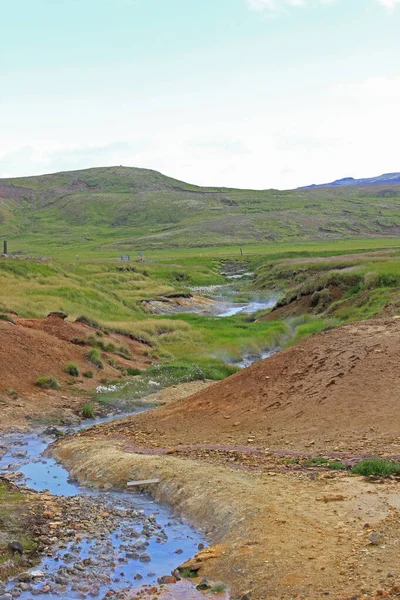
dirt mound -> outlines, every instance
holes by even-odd
[[[147,414],[106,426],[107,433],[127,437],[138,447],[173,447],[188,444],[242,445],[260,449],[273,448],[314,451],[335,451],[400,454],[398,405],[400,393],[400,321],[396,318],[351,324],[310,338],[296,346],[271,357],[199,393]]]
[[[82,402],[82,394],[95,389],[101,379],[116,379],[122,374],[116,367],[146,368],[151,361],[145,355],[148,351],[148,347],[125,336],[111,334],[98,337],[95,329],[82,323],[68,322],[59,316],[53,315],[45,319],[20,319],[13,316],[15,323],[0,320],[0,401],[2,409],[1,426],[15,425],[24,420],[24,416],[39,414],[57,406],[78,404]],[[104,369],[98,369],[89,362],[87,354],[92,344],[87,339],[104,340],[104,344],[113,344],[118,352],[122,344],[127,353],[122,357],[111,352],[102,352]],[[34,384],[39,376],[53,376],[62,384],[60,390],[42,390]],[[75,363],[81,373],[91,370],[94,374],[92,379],[82,377],[74,378],[66,372],[67,363]],[[107,362],[107,358],[113,358],[113,366]],[[79,388],[81,399],[77,398],[77,388]],[[73,379],[74,385],[69,384]]]

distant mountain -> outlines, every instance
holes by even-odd
[[[180,181],[151,170],[117,166],[29,177],[0,179],[0,241],[7,239],[10,253],[72,258],[79,257],[106,258],[156,249],[196,247],[209,248],[220,246],[239,247],[243,245],[284,243],[294,245],[299,242],[400,236],[400,174],[387,175],[373,180],[343,180],[322,188],[287,190],[244,190],[214,187],[201,187]],[[358,187],[361,181],[381,184]]]
[[[330,183],[320,184],[319,185],[313,184],[309,186],[304,186],[298,189],[305,189],[327,187],[354,186],[381,185],[387,185],[400,184],[400,171],[395,173],[389,173],[385,174],[375,177],[369,178],[355,179],[351,177],[344,178],[334,181]]]

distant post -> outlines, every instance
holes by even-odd
[[[242,248],[240,248],[240,252],[242,257],[243,257],[243,252]]]
[[[8,245],[6,240],[4,240],[4,255],[8,255]]]

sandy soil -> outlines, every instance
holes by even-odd
[[[226,582],[231,588],[233,598],[252,589],[253,599],[292,598],[298,595],[308,599],[319,599],[327,595],[334,598],[348,598],[360,594],[368,598],[378,596],[378,590],[389,592],[400,583],[398,552],[400,504],[396,482],[390,481],[379,485],[346,475],[322,472],[317,475],[308,473],[265,474],[235,471],[226,466],[217,466],[171,456],[147,456],[127,453],[123,446],[92,431],[91,436],[66,440],[56,451],[56,456],[65,462],[75,477],[94,487],[124,487],[129,479],[159,478],[160,483],[147,487],[157,499],[167,503],[204,530],[213,546],[199,553],[187,567],[198,570],[199,576]],[[383,535],[381,545],[373,546],[368,538],[375,531]]]
[[[185,312],[192,313],[198,313],[214,315],[218,312],[218,306],[216,302],[209,298],[203,296],[189,294],[185,295],[177,295],[166,297],[160,297],[150,300],[142,301],[142,304],[145,309],[153,314],[161,314],[165,315],[170,314],[175,314]]]
[[[400,596],[400,564],[397,556],[400,533],[400,499],[397,480],[368,480],[340,472],[283,463],[284,456],[339,456],[351,463],[366,455],[397,456],[400,452],[398,405],[400,375],[397,367],[400,357],[400,320],[392,319],[353,324],[316,336],[204,390],[149,413],[90,429],[60,443],[55,451],[77,478],[94,487],[124,487],[129,479],[158,478],[161,482],[148,488],[156,498],[169,504],[205,531],[212,546],[198,555],[188,567],[198,570],[199,575],[225,581],[231,588],[233,598],[240,598],[250,589],[254,600],[300,597],[315,600],[328,596],[337,599],[395,597]]]

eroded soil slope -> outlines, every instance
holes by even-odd
[[[146,368],[150,363],[147,346],[126,336],[114,334],[105,334],[84,323],[78,322],[70,322],[57,315],[51,315],[44,319],[23,319],[13,316],[14,323],[0,320],[0,392],[1,416],[0,427],[6,427],[26,423],[25,417],[42,415],[53,409],[65,406],[71,408],[82,403],[85,392],[94,390],[102,378],[115,379],[122,375],[119,369],[134,368]],[[99,369],[88,360],[88,351],[98,343],[114,346],[114,351],[102,351],[103,368]],[[39,376],[51,376],[56,378],[61,386],[59,390],[43,390],[37,387],[36,381]],[[75,378],[66,372],[66,368],[69,363],[77,364],[81,375]],[[83,372],[92,371],[93,378],[82,377]],[[112,359],[113,365],[109,364],[108,359]]]
[[[188,445],[244,446],[264,451],[268,448],[285,450],[379,453],[400,454],[398,399],[400,394],[400,319],[387,319],[351,324],[313,337],[194,395],[152,412],[107,425],[102,431],[129,439],[134,447],[159,448],[177,448]]]
[[[398,402],[400,387],[400,320],[390,319],[353,324],[314,337],[191,396],[145,414],[92,428],[61,442],[55,449],[56,456],[68,466],[73,476],[86,484],[102,488],[125,488],[130,479],[143,480],[157,478],[158,482],[147,489],[158,499],[169,504],[204,530],[213,546],[201,552],[184,567],[214,580],[220,579],[230,586],[232,598],[252,598],[256,600],[300,598],[314,600],[329,597],[339,600],[397,598],[400,593],[398,542],[400,534],[398,479],[360,478],[345,470],[333,471],[326,466],[291,462],[293,457],[338,455],[348,465],[365,455],[376,454],[397,456],[400,452]]]

